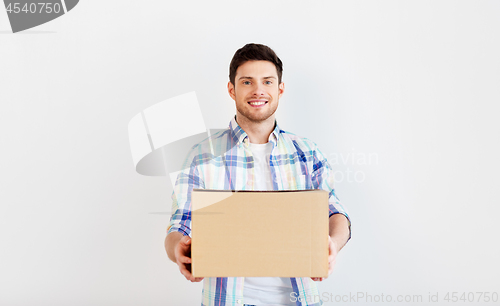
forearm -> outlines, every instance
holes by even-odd
[[[168,256],[170,260],[172,260],[175,264],[176,260],[175,253],[175,248],[183,236],[184,235],[179,232],[171,232],[166,236],[165,241],[165,248]]]
[[[348,240],[350,232],[349,227],[349,222],[344,215],[339,213],[332,215],[329,219],[329,234],[337,249],[337,252],[341,250]]]

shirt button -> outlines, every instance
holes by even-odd
[[[242,301],[243,300],[239,299],[236,301],[238,304],[242,304]]]

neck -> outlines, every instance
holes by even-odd
[[[251,143],[262,144],[267,143],[270,135],[274,129],[275,125],[275,118],[274,114],[267,119],[262,121],[252,121],[245,117],[237,113],[236,120],[238,124],[247,134]]]

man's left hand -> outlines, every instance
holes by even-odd
[[[333,271],[333,269],[336,262],[336,258],[338,251],[337,252],[337,247],[329,235],[329,253],[328,262],[329,260],[328,277]],[[320,278],[315,277],[311,279],[314,281],[322,281],[327,278],[320,277],[322,278]]]

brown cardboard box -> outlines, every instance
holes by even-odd
[[[228,191],[195,189],[192,194],[192,244],[191,248],[192,264],[192,274],[196,277],[328,277],[328,229],[329,225],[328,192],[321,190],[284,191]]]

